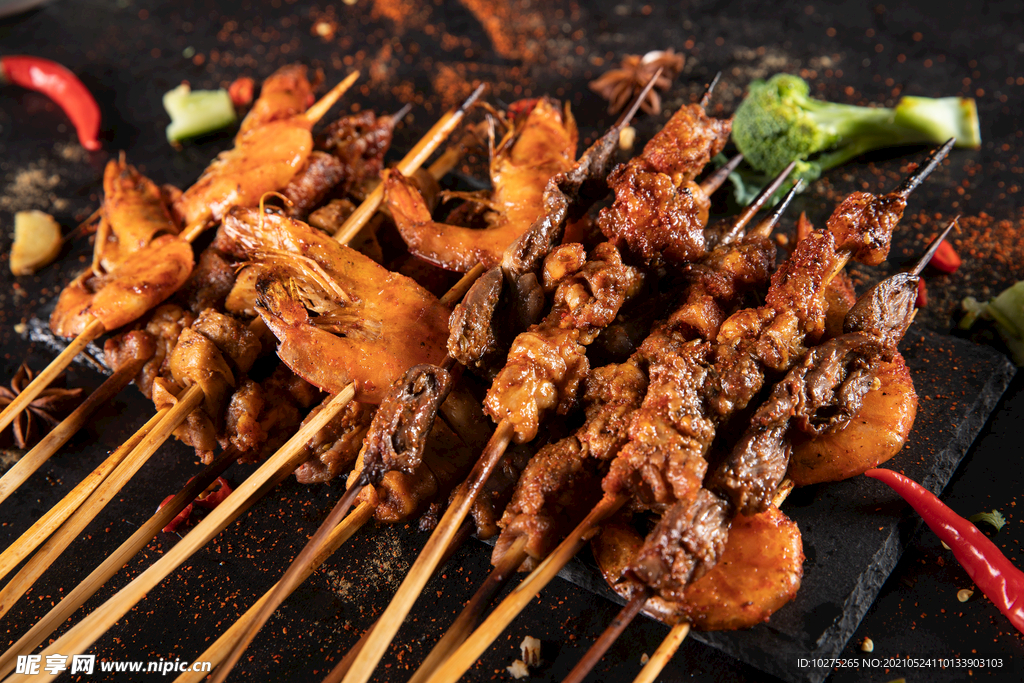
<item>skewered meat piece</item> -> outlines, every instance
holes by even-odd
[[[602,231],[612,243],[647,263],[685,263],[701,256],[706,250],[703,231],[707,223],[710,200],[694,179],[712,158],[724,148],[731,130],[731,121],[710,118],[700,105],[689,105],[679,109],[666,124],[646,145],[641,155],[616,168],[607,179],[615,194],[615,203],[601,211],[598,221]]]
[[[861,408],[847,424],[836,430],[827,430],[817,437],[792,428],[787,435],[792,449],[786,476],[798,486],[848,479],[886,462],[902,449],[907,440],[916,415],[917,397],[910,373],[901,354],[897,354],[891,362],[878,362],[873,368],[874,381],[871,388],[863,398]]]
[[[504,367],[493,382],[485,400],[485,412],[497,422],[510,419],[515,431],[515,440],[520,443],[532,440],[536,435],[540,422],[550,410],[564,415],[575,405],[578,385],[589,370],[584,345],[590,343],[602,328],[612,322],[625,301],[638,293],[643,281],[641,272],[623,264],[617,250],[607,242],[594,249],[589,259],[582,266],[577,258],[572,268],[564,268],[568,262],[562,252],[577,248],[565,247],[550,255],[562,278],[555,289],[553,306],[545,320],[517,336]],[[554,265],[547,270],[550,275],[555,269]]]
[[[508,247],[503,255],[501,267],[492,268],[477,281],[451,315],[448,353],[458,362],[485,375],[495,375],[506,355],[513,336],[510,330],[524,328],[540,320],[544,304],[540,271],[546,257],[560,243],[567,224],[581,219],[594,204],[608,193],[606,178],[618,145],[618,129],[612,129],[588,148],[572,168],[551,178],[545,187],[542,199],[543,210],[531,228]]]
[[[331,480],[340,474],[349,470],[355,463],[374,414],[375,406],[357,401],[352,401],[318,433],[311,440],[308,445],[312,456],[295,471],[297,482],[304,484],[323,483]],[[330,399],[329,397],[325,402],[313,409],[303,421],[303,424],[314,417]]]
[[[287,212],[294,218],[304,218],[332,192],[361,195],[360,189],[365,183],[378,177],[383,165],[383,158],[391,144],[395,122],[392,116],[377,117],[370,109],[357,114],[340,118],[332,123],[316,141],[316,149],[311,153],[304,167],[295,175],[281,193],[291,202]]]
[[[643,611],[666,623],[688,622],[695,628],[706,631],[743,629],[764,622],[776,611],[795,597],[802,579],[804,558],[800,533],[795,523],[773,505],[765,512],[749,517],[741,515],[735,518],[718,564],[686,589],[680,601],[672,602],[656,595],[647,600]],[[608,584],[620,595],[628,599],[642,586],[628,575],[629,564],[645,541],[629,524],[615,520],[603,527],[591,544],[599,566]]]
[[[500,263],[505,249],[532,226],[544,210],[544,194],[546,185],[553,176],[568,171],[573,165],[578,135],[575,122],[567,106],[563,109],[553,100],[541,97],[527,113],[521,115],[491,155],[490,172],[493,190],[489,198],[467,197],[489,207],[486,229],[478,230],[435,222],[420,194],[397,170],[387,171],[384,181],[387,201],[396,225],[412,254],[442,268],[464,273],[480,262],[490,269]]]
[[[313,88],[307,76],[307,67],[300,64],[290,64],[279,68],[263,82],[259,95],[249,112],[241,123],[238,137],[254,129],[274,121],[288,119],[304,112],[314,99]]]
[[[525,468],[499,523],[502,531],[492,554],[492,564],[497,564],[518,537],[525,535],[528,539],[525,549],[529,558],[520,569],[529,570],[583,517],[600,495],[600,481],[605,469],[601,464],[614,456],[627,440],[628,417],[640,405],[647,387],[647,378],[638,356],[623,363],[594,369],[585,380],[582,399],[586,415],[585,423],[572,435],[540,449]]]
[[[223,222],[224,248],[240,259],[258,261],[260,270],[256,288],[259,296],[258,311],[279,341],[278,355],[294,372],[321,389],[336,394],[350,382],[356,382],[359,401],[379,402],[395,378],[411,365],[440,361],[444,356],[449,310],[412,280],[388,271],[358,252],[341,245],[302,222],[275,214],[260,215],[255,211],[240,208],[230,212]]]

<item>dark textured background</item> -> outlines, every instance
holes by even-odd
[[[591,136],[612,122],[586,84],[626,53],[673,47],[687,55],[686,69],[666,98],[667,110],[698,95],[714,71],[724,71],[713,105],[724,115],[733,110],[749,80],[786,69],[807,76],[820,96],[847,102],[892,102],[899,94],[976,96],[985,144],[978,152],[958,150],[913,198],[887,268],[902,266],[954,212],[969,217],[958,245],[966,265],[953,277],[928,272],[930,302],[917,321],[938,332],[947,332],[959,316],[956,305],[965,294],[986,298],[1024,275],[1021,264],[1020,135],[1016,115],[1024,102],[1024,34],[1018,2],[976,7],[931,1],[830,9],[822,4],[712,3],[594,3],[384,0],[328,5],[289,3],[143,3],[119,2],[56,2],[34,12],[0,21],[0,52],[42,55],[69,65],[93,91],[104,109],[104,151],[90,156],[77,147],[64,117],[43,96],[14,88],[0,89],[0,217],[6,254],[12,211],[34,207],[52,212],[67,230],[95,208],[107,154],[122,149],[155,180],[186,186],[231,138],[227,132],[173,151],[166,145],[160,95],[184,79],[196,87],[216,87],[244,74],[259,78],[295,59],[322,68],[330,84],[352,67],[363,69],[362,87],[343,101],[386,111],[412,100],[417,106],[394,146],[404,151],[437,115],[478,81],[492,82],[492,96],[504,101],[546,93],[571,99],[583,132]],[[287,483],[176,573],[95,646],[99,656],[113,659],[192,658],[277,578],[338,494],[332,489]],[[1002,671],[972,670],[970,679],[1019,680],[1024,643],[981,594],[961,605],[955,593],[971,581],[929,531],[919,533],[843,654],[861,656],[857,644],[865,635],[875,642],[874,656],[965,657],[994,654],[1007,660]],[[253,645],[239,671],[252,680],[317,680],[383,608],[425,535],[382,528],[372,557],[342,550],[278,613]],[[0,641],[13,641],[196,470],[186,449],[167,446],[68,552],[66,561],[0,622]],[[1010,522],[992,539],[1020,565],[1022,532],[1015,507],[1022,483],[1019,428],[1024,416],[1020,377],[995,411],[943,497],[963,515],[998,507]],[[475,679],[503,678],[525,634],[543,639],[545,664],[537,674],[559,681],[618,609],[565,582],[555,581],[492,648],[471,675]],[[151,408],[130,388],[0,510],[0,543],[9,543],[150,414]],[[470,543],[425,591],[379,677],[403,681],[457,609],[458,595],[468,594],[487,572],[486,553]],[[39,276],[14,280],[5,270],[0,295],[0,332],[6,381],[24,356],[38,369],[53,352],[18,335],[13,326],[39,314],[87,259],[89,244],[80,239]],[[921,152],[910,149],[875,154],[830,174],[799,199],[799,207],[820,225],[836,199],[854,189],[887,190]],[[766,675],[689,640],[663,675],[665,680],[761,681]],[[667,630],[658,624],[638,620],[604,660],[592,680],[630,680]],[[966,671],[859,670],[835,673],[834,681],[948,681],[969,679]],[[177,539],[163,534],[86,607],[97,605]],[[87,366],[74,367],[68,383],[95,387],[103,378]],[[963,368],[948,368],[949,394],[961,389]],[[644,140],[663,118],[645,117],[637,125]],[[873,281],[884,272],[864,269],[860,279]],[[245,476],[241,467],[228,475],[236,484]]]

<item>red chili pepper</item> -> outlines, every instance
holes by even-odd
[[[198,505],[211,509],[215,508],[218,505],[231,494],[233,489],[227,481],[222,477],[218,477],[216,481],[205,491],[198,496],[194,502]]]
[[[1007,618],[1018,631],[1024,633],[1024,573],[1015,567],[990,540],[974,524],[958,515],[922,486],[901,474],[885,469],[872,469],[864,473],[868,476],[877,479],[888,485],[918,512],[927,524],[952,551],[973,581]]]
[[[172,533],[176,531],[178,527],[186,523],[190,517],[193,509],[193,504],[189,503],[186,507],[179,512],[162,530],[167,533]],[[168,504],[176,495],[172,494],[166,498],[157,508],[158,511]]]
[[[25,56],[5,56],[0,59],[0,82],[10,83],[43,93],[59,105],[74,125],[81,145],[86,149],[92,151],[100,150],[101,146],[97,138],[100,125],[100,110],[94,98],[84,84],[70,71],[56,62],[35,57]]]
[[[960,266],[962,261],[956,251],[947,241],[943,241],[938,247],[929,264],[941,272],[950,274],[955,272]]]
[[[927,291],[924,279],[919,277],[917,285],[917,295],[915,303],[915,308],[921,308],[926,307],[928,302]]]

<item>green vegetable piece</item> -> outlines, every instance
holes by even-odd
[[[1005,525],[1006,521],[1002,514],[997,510],[994,509],[990,512],[984,512],[973,515],[968,518],[970,521],[976,524],[983,522],[993,526],[998,532]]]
[[[181,140],[206,134],[233,124],[237,119],[234,107],[227,90],[222,89],[213,91],[191,91],[188,85],[182,84],[163,95],[163,104],[172,121],[167,127],[166,132],[168,141],[173,143]]]
[[[980,131],[976,106],[973,99],[903,97],[894,108],[857,106],[833,103],[811,98],[808,82],[794,75],[778,74],[767,81],[754,81],[734,117],[732,134],[737,146],[753,169],[772,177],[780,172],[793,160],[801,161],[790,180],[800,177],[812,182],[823,172],[868,151],[907,144],[940,144],[952,137],[957,137],[957,147],[980,147]]]

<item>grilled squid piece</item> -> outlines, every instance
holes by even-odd
[[[256,289],[259,298],[255,308],[279,341],[278,355],[298,376],[334,395],[352,381],[357,385],[357,400],[378,404],[391,385],[410,366],[425,363],[439,363],[446,355],[447,321],[451,311],[411,279],[387,270],[362,254],[340,244],[302,222],[277,214],[260,215],[257,211],[239,207],[232,210],[223,220],[223,239],[216,242],[240,259],[259,262]]]
[[[305,165],[313,149],[312,123],[303,113],[312,100],[312,87],[306,76],[306,67],[299,65],[289,65],[278,70],[264,82],[260,96],[250,113],[242,123],[233,148],[222,153],[210,164],[197,181],[175,200],[172,208],[175,216],[186,229],[196,228],[221,219],[232,206],[255,206],[266,192],[281,191]]]
[[[394,169],[385,175],[385,196],[396,225],[411,253],[439,267],[458,272],[466,272],[479,263],[489,268],[501,263],[504,250],[531,227],[544,212],[544,190],[550,178],[573,167],[578,136],[575,122],[567,106],[562,110],[553,100],[542,98],[537,101],[528,114],[520,118],[491,155],[490,174],[494,189],[489,198],[469,197],[470,201],[480,202],[489,209],[485,217],[487,228],[480,230],[433,222],[427,205],[412,182]]]
[[[787,475],[798,486],[846,479],[860,474],[889,460],[901,450],[908,437],[916,416],[917,398],[912,379],[902,356],[898,353],[891,362],[881,362],[871,389],[865,394],[860,412],[850,421],[818,436],[811,436],[795,429],[791,431],[792,450]]]
[[[688,622],[695,628],[706,631],[743,629],[767,621],[771,615],[795,597],[802,579],[803,548],[801,536],[796,524],[776,507],[753,516],[737,516],[732,524],[728,540],[718,564],[686,588],[680,601],[671,602],[657,595],[648,599],[644,612],[666,623]],[[640,586],[625,573],[645,541],[632,526],[616,520],[605,526],[591,544],[601,572],[611,588],[628,600]]]

